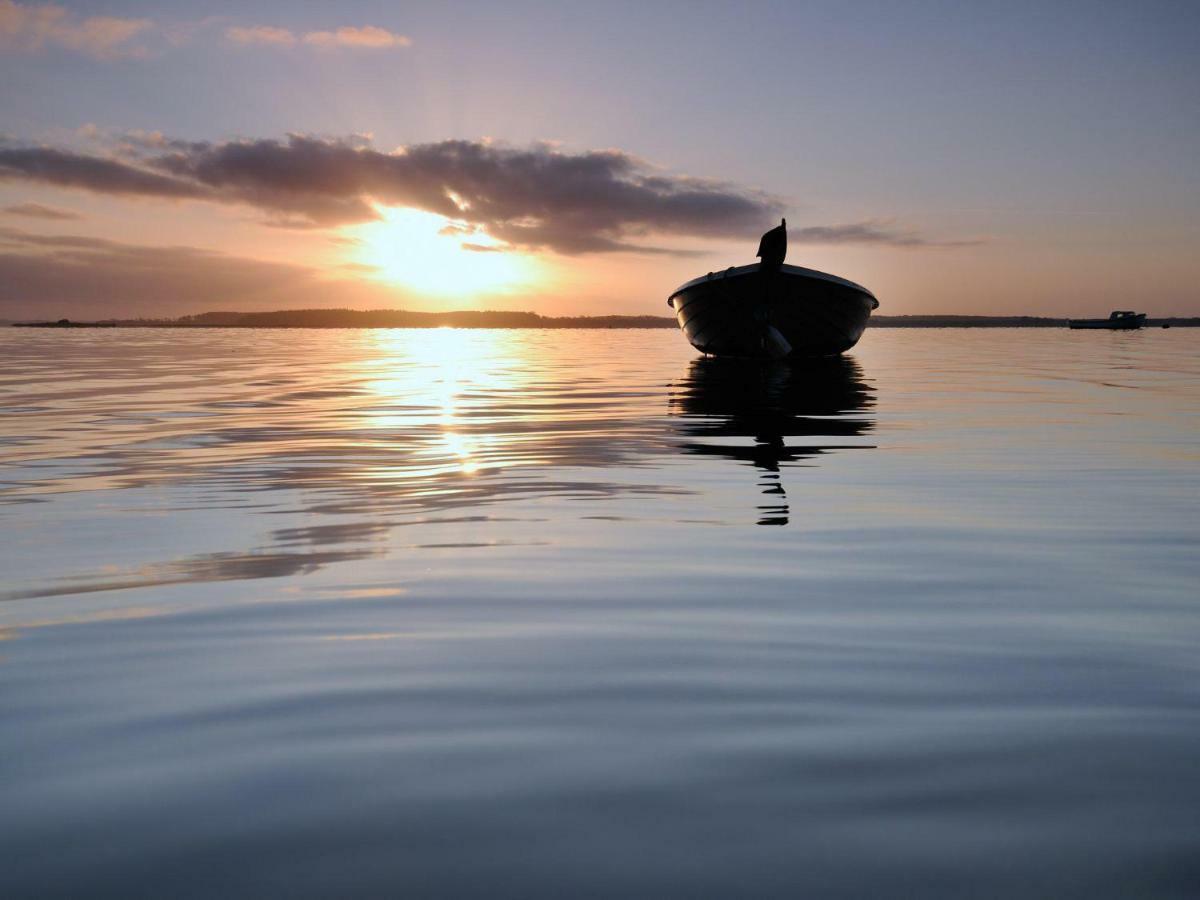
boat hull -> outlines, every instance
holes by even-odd
[[[1104,330],[1135,330],[1145,326],[1146,314],[1112,319],[1094,319],[1068,320],[1068,327],[1073,330],[1097,329]]]
[[[868,290],[843,279],[790,265],[771,271],[754,265],[711,274],[682,286],[668,300],[687,339],[698,351],[719,356],[772,358],[837,356],[853,347],[859,340],[878,301]]]

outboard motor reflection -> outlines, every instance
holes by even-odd
[[[670,414],[679,418],[676,426],[683,439],[679,446],[684,453],[727,458],[759,470],[758,486],[763,498],[757,508],[759,525],[787,525],[793,512],[781,470],[787,464],[813,459],[833,451],[874,447],[854,440],[873,430],[874,395],[857,362],[845,357],[808,361],[769,361],[749,359],[705,357],[692,360],[684,377],[673,385]]]

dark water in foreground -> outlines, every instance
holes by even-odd
[[[852,357],[832,366],[765,369],[697,360],[675,332],[397,331],[92,331],[0,333],[0,896],[426,896],[1197,897],[1200,881],[1200,329],[1114,334],[1037,330],[870,331]]]

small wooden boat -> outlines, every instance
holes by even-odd
[[[1146,314],[1132,311],[1112,311],[1108,319],[1068,319],[1068,328],[1073,329],[1133,330],[1143,327],[1146,319]]]
[[[763,262],[714,272],[689,281],[674,291],[668,300],[687,339],[697,349],[710,355],[767,358],[836,356],[853,347],[861,337],[872,311],[880,304],[868,289],[838,276],[782,263],[786,248],[785,224],[765,234],[759,251]]]

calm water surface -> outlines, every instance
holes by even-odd
[[[1198,897],[1200,877],[1200,329],[1088,335],[1058,330],[876,330],[842,362],[793,368],[698,360],[675,331],[2,331],[0,338],[0,891],[2,896],[425,896]]]

